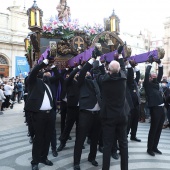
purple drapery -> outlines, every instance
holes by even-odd
[[[91,48],[86,50],[82,53],[80,54],[79,54],[76,56],[68,60],[68,65],[72,67],[73,67],[75,62],[78,63],[79,63],[80,58],[82,62],[83,61],[87,61],[91,56],[92,52],[94,49],[94,47]]]
[[[89,60],[90,56],[91,58],[92,52],[94,49],[94,47],[91,48],[86,50],[83,53],[79,54],[76,56],[68,60],[68,65],[72,67],[74,66],[74,63],[79,63],[80,58],[82,60],[80,61],[85,61]],[[139,63],[146,62],[151,54],[152,55],[157,59],[158,57],[158,51],[156,50],[155,50],[145,53],[129,57],[128,60],[133,60],[137,63]],[[117,52],[117,50],[115,50],[115,51],[104,54],[101,56],[101,60],[107,59],[105,60],[108,62],[112,62],[110,61],[114,60],[114,56]],[[49,46],[45,51],[40,57],[38,61],[38,63],[39,63],[45,59],[46,59],[47,55],[48,55],[47,51],[51,50],[49,48]],[[124,54],[123,55],[124,57]]]
[[[149,52],[137,55],[133,56],[132,55],[129,59],[128,57],[128,60],[133,60],[137,63],[142,63],[147,61],[150,55],[151,57],[151,55],[156,59],[158,59],[158,51],[156,50],[152,50],[154,51],[149,51]]]
[[[114,56],[117,52],[117,50],[115,50],[115,51],[104,54],[101,56],[101,61],[104,60],[108,61],[106,62],[112,62],[110,61],[114,60]]]
[[[49,46],[45,51],[46,52],[42,53],[38,61],[38,63],[42,62],[43,60],[47,58],[48,52],[50,50]]]
[[[91,48],[86,50],[82,53],[80,54],[79,54],[76,56],[68,60],[68,65],[72,67],[74,67],[75,62],[76,63],[79,63],[80,58],[82,60],[80,61],[85,61],[89,60],[90,56],[91,58],[92,52],[94,49],[94,47]],[[118,52],[117,51],[116,49],[115,51],[104,54],[101,56],[101,60],[107,59],[105,60],[108,62],[112,62],[110,61],[114,60],[114,54]],[[40,57],[38,61],[38,63],[39,63],[45,59],[46,59],[47,55],[48,55],[47,51],[51,50],[49,48],[49,46],[45,51]]]
[[[154,51],[149,51],[149,52],[133,56],[129,57],[128,60],[133,60],[137,63],[141,63],[146,62],[151,55],[154,56],[155,59],[158,59],[158,51],[156,50],[152,50]],[[112,62],[110,61],[114,60],[114,56],[117,52],[117,50],[114,51],[106,54],[104,54],[101,56],[101,60],[103,60],[105,58],[107,62]]]
[[[82,53],[80,54],[79,54],[76,56],[68,60],[68,65],[73,67],[75,62],[78,63],[79,63],[80,58],[82,61],[87,61],[91,56],[92,52],[94,49],[94,47],[91,48],[86,50]],[[49,46],[45,51],[40,57],[38,61],[38,63],[39,63],[45,59],[46,59],[47,55],[48,55],[47,51],[51,50],[49,48]]]

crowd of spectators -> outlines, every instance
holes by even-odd
[[[159,83],[160,89],[161,92],[164,100],[165,105],[164,109],[165,113],[165,119],[163,127],[163,129],[170,127],[170,123],[169,125],[170,119],[169,107],[170,103],[169,99],[170,93],[170,83],[169,78],[165,77],[163,77],[162,81]],[[147,96],[146,98],[145,90],[143,86],[143,79],[139,81],[138,87],[140,95],[141,100],[140,109],[139,122],[142,123],[146,122],[146,118],[147,120],[148,118],[150,123],[150,111],[148,105]]]
[[[0,114],[3,114],[5,110],[10,109],[12,109],[14,104],[18,102],[19,104],[23,103],[20,101],[23,99],[24,91],[24,82],[23,84],[24,79],[22,79],[17,76],[14,78],[15,77],[9,78],[0,78]]]

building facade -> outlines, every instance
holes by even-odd
[[[120,35],[121,39],[124,41],[126,41],[127,45],[129,45],[131,47],[132,51],[131,57],[132,56],[148,52],[150,48],[150,41],[151,33],[146,30],[142,31],[144,32],[140,32],[138,35],[128,34],[130,33],[125,33],[125,32]],[[140,63],[139,66],[141,73],[142,74],[144,75],[145,73],[145,63]]]
[[[165,51],[165,55],[163,60],[164,68],[164,75],[168,77],[170,77],[170,17],[168,17],[167,19],[166,17],[166,22],[164,24],[164,31],[163,46],[165,47],[163,47]]]
[[[8,7],[6,13],[0,13],[0,76],[3,77],[13,77],[17,76],[15,72],[16,66],[16,58],[17,56],[21,57],[25,57],[25,47],[24,40],[30,31],[28,29],[28,17],[25,10],[21,10],[19,6],[15,6]]]

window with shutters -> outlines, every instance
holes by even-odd
[[[5,60],[5,56],[4,58],[1,54],[0,57],[0,64],[8,65],[8,63],[6,59]]]

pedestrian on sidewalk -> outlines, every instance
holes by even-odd
[[[3,103],[6,98],[4,94],[4,91],[1,89],[3,89],[3,85],[1,85],[0,88],[0,115],[4,113],[1,111],[2,102]]]

